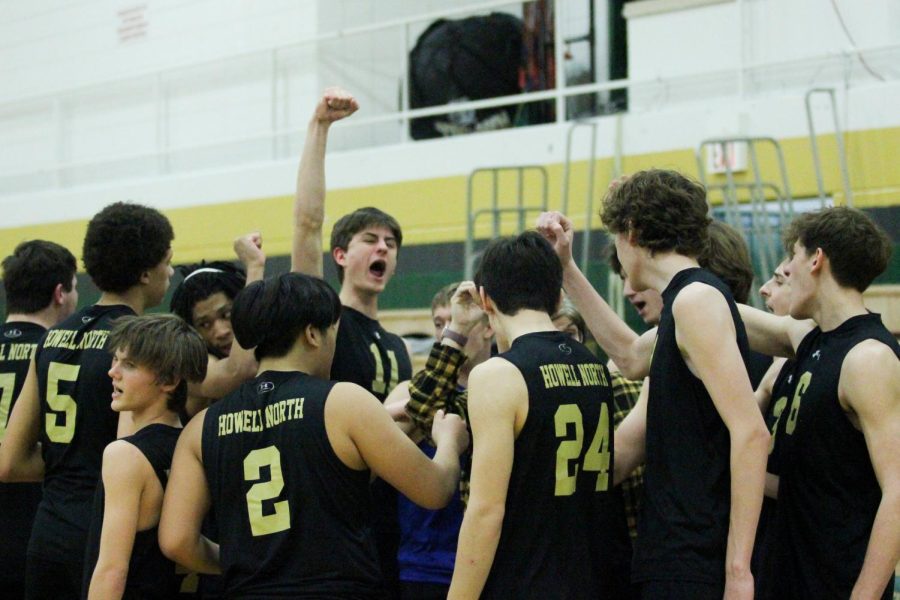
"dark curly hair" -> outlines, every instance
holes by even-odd
[[[652,169],[636,173],[611,189],[604,200],[601,215],[604,224],[612,234],[632,232],[636,237],[637,244],[653,253],[659,251],[674,251],[683,255],[695,257],[700,255],[707,243],[707,227],[710,222],[705,188],[697,182],[677,172],[669,170]]]
[[[820,247],[828,258],[835,281],[842,287],[851,287],[860,292],[865,291],[875,278],[887,268],[892,252],[892,244],[887,234],[864,213],[858,210],[846,207],[835,207],[800,215],[788,226],[783,235],[784,247],[789,257],[794,255],[794,244],[799,242],[809,255]]]
[[[748,247],[740,231],[723,222],[713,220],[709,226],[709,238],[707,246],[698,258],[699,264],[717,276],[729,287],[736,302],[747,304],[753,283],[754,273]]]
[[[180,317],[189,324],[193,325],[193,309],[196,304],[219,292],[223,292],[228,299],[233,300],[246,283],[246,273],[231,262],[219,261],[208,262],[202,261],[195,264],[181,266],[176,269],[184,279],[175,289],[170,302],[170,311]],[[204,271],[197,271],[201,269],[209,269]]]
[[[142,274],[159,264],[165,257],[174,238],[174,232],[168,219],[156,209],[132,203],[118,202],[105,207],[89,221],[82,254],[86,270],[97,287],[104,292],[123,293],[138,283]]]
[[[68,249],[53,242],[42,240],[31,240],[19,244],[11,255],[3,259],[3,286],[6,294],[7,314],[20,313],[29,314],[39,312],[51,303],[56,286],[61,284],[64,291],[68,292],[72,291],[73,279],[77,267],[75,258]]]

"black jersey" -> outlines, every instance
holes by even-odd
[[[554,331],[527,334],[516,339],[508,352],[499,355],[520,369],[528,390],[528,410],[526,421],[515,441],[513,462],[499,543],[482,598],[617,598],[622,590],[616,585],[627,573],[629,539],[621,505],[615,506],[613,495],[613,419],[612,394],[608,372],[584,346],[572,340],[567,334]],[[624,560],[626,567],[624,574],[619,567]]]
[[[25,555],[34,515],[41,498],[41,483],[10,483],[0,485],[0,561],[4,566],[0,580],[12,578],[20,579],[24,577]],[[9,417],[20,392],[39,341],[46,331],[42,326],[27,322],[9,322],[0,326],[0,444],[4,438]]]
[[[324,423],[324,407],[334,384],[299,372],[264,372],[209,408],[203,423],[202,456],[218,527],[221,563],[227,598],[258,597],[380,598],[381,586],[377,557],[369,524],[368,471],[354,471],[340,461],[329,442]]]
[[[158,540],[158,525],[146,530],[136,532],[123,598],[168,600],[177,597],[183,576],[177,575],[175,563],[165,557],[160,550]],[[134,434],[122,439],[136,447],[151,465],[161,485],[165,489],[176,443],[182,429],[162,424],[150,424]],[[98,559],[104,514],[105,488],[101,477],[94,497],[92,518],[86,546],[84,580],[81,597],[87,599],[91,579]]]
[[[751,562],[751,569],[754,577],[755,597],[759,600],[777,600],[781,591],[775,578],[777,528],[776,523],[777,500],[764,495]],[[788,402],[788,378],[793,369],[793,360],[787,360],[782,367],[773,384],[770,401],[764,414],[764,418],[771,435],[767,465],[767,474],[780,475],[780,446],[777,434],[778,423]]]
[[[105,346],[113,319],[135,313],[125,305],[102,306],[96,305],[81,310],[48,331],[36,351],[36,363],[41,402],[40,412],[42,453],[45,466],[43,497],[38,509],[27,553],[48,560],[69,564],[81,564],[84,556],[85,540],[90,519],[93,495],[101,472],[103,449],[116,438],[118,415],[110,408],[112,387],[108,373],[111,363],[111,356]]]
[[[650,385],[646,425],[646,459],[642,513],[639,520],[633,573],[635,581],[671,580],[688,581],[717,585],[724,584],[726,547],[730,512],[730,440],[729,433],[702,381],[691,373],[678,347],[672,306],[681,290],[692,283],[700,282],[716,289],[725,297],[733,319],[738,347],[746,365],[749,353],[747,336],[729,288],[709,272],[698,267],[678,272],[662,294],[664,305],[660,319],[657,338],[650,369]]]
[[[851,423],[839,402],[838,387],[843,361],[850,350],[864,340],[875,339],[890,347],[899,358],[900,347],[875,313],[850,318],[832,331],[824,332],[817,327],[805,337],[798,348],[795,364],[788,381],[791,387],[790,402],[779,422],[777,437],[781,446],[781,472],[778,506],[778,579],[785,594],[792,598],[848,598],[860,572],[882,494],[873,469],[863,433]],[[892,580],[882,597],[891,598]]]
[[[336,348],[331,373],[331,380],[355,383],[374,394],[382,403],[398,382],[410,379],[412,374],[411,364],[405,344],[399,336],[389,333],[382,328],[379,322],[350,307],[343,305],[336,343]]]

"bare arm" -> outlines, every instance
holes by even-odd
[[[473,459],[470,497],[461,527],[454,571],[448,598],[477,598],[481,594],[494,560],[501,532],[510,477],[513,466],[517,416],[523,405],[527,407],[527,389],[521,374],[509,363],[501,359],[492,359],[474,368],[470,376],[469,418],[473,433]]]
[[[776,316],[764,311],[742,304],[737,304],[740,314],[744,323],[751,349],[770,356],[776,356],[792,358],[803,338],[816,326],[811,320],[799,321],[787,316]]]
[[[754,393],[755,399],[762,413],[765,414],[772,400],[772,396],[774,384],[786,361],[784,358],[775,358]],[[764,495],[769,498],[778,499],[779,476],[766,471],[765,482]],[[775,429],[777,426],[777,421],[770,433],[772,436],[772,443],[774,443]],[[779,410],[776,405],[776,410]]]
[[[331,391],[325,408],[326,430],[338,456],[352,468],[362,469],[367,467],[414,502],[426,508],[435,509],[444,507],[452,497],[459,479],[459,455],[467,447],[468,435],[461,419],[455,415],[445,416],[441,411],[436,415],[432,435],[438,450],[430,461],[396,425],[378,400],[359,386],[348,383],[337,383]]]
[[[753,395],[753,391],[737,345],[734,325],[729,308],[722,294],[710,286],[694,283],[683,289],[673,304],[678,344],[688,363],[702,381],[730,434],[731,494],[730,520],[726,556],[726,597],[753,598],[753,580],[750,571],[750,561],[763,497],[769,434]],[[716,336],[708,335],[709,331],[719,332]]]
[[[614,485],[617,485],[630,476],[635,469],[645,462],[646,420],[650,381],[648,377],[642,384],[639,398],[635,406],[616,429],[614,440],[615,447],[614,458]]]
[[[103,455],[102,475],[104,490],[104,510],[98,559],[91,578],[88,596],[89,600],[119,599],[124,594],[132,551],[139,520],[140,503],[146,476],[153,474],[146,460],[137,448],[127,442],[117,441],[107,445]]]
[[[598,344],[614,362],[624,375],[630,379],[641,379],[649,369],[649,347],[639,341],[639,337],[621,318],[597,292],[572,259],[571,248],[574,231],[570,220],[558,212],[542,213],[538,220],[537,229],[553,246],[563,266],[563,285],[566,292],[583,317],[588,328]]]
[[[839,387],[839,398],[855,413],[864,436],[874,471],[882,491],[882,497],[873,525],[863,565],[850,598],[857,599],[879,597],[890,580],[900,559],[900,364],[891,348],[874,340],[869,340],[859,344],[849,352],[842,365]]]
[[[203,422],[207,412],[203,411],[191,420],[180,435],[173,458],[172,466],[165,494],[159,527],[159,541],[162,552],[170,559],[192,571],[202,573],[217,574],[221,572],[219,561],[219,546],[201,535],[202,522],[210,507],[211,499],[201,457],[201,438]]]
[[[9,419],[6,433],[0,445],[0,482],[42,481],[44,473],[44,464],[39,447],[40,426],[40,400],[35,361],[32,358],[27,376]]]
[[[324,161],[328,132],[332,123],[349,116],[359,108],[356,100],[348,93],[337,88],[330,88],[325,91],[321,100],[317,105],[309,125],[298,172],[297,187],[293,213],[294,223],[291,270],[321,277],[323,273],[322,254],[322,230],[324,222],[325,178]]]

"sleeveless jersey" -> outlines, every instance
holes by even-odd
[[[410,379],[412,374],[411,364],[405,344],[399,336],[389,333],[382,328],[379,322],[350,307],[343,305],[336,343],[336,348],[331,373],[331,380],[355,383],[374,394],[382,403],[398,382]]]
[[[702,381],[691,373],[678,347],[672,306],[681,290],[692,283],[699,282],[717,289],[726,299],[734,324],[738,347],[746,365],[749,354],[747,336],[729,288],[714,275],[704,269],[692,268],[678,272],[662,294],[664,303],[650,369],[650,386],[646,424],[646,463],[644,477],[645,490],[635,550],[634,581],[639,582],[664,580],[689,581],[714,585],[724,585],[726,548],[730,510],[730,440],[729,433]]]
[[[41,498],[41,483],[0,483],[0,558],[5,574],[0,576],[0,581],[11,578],[24,579],[25,556],[29,537],[36,510]],[[39,341],[46,331],[42,326],[27,322],[9,322],[0,326],[0,444],[4,438],[9,417],[20,392]]]
[[[167,600],[178,597],[182,576],[176,574],[176,565],[162,554],[158,541],[158,525],[146,530],[136,532],[123,599]],[[134,434],[123,439],[136,447],[145,457],[153,469],[161,485],[165,489],[176,443],[181,429],[162,424],[150,424]],[[93,504],[93,513],[86,548],[82,598],[87,599],[91,579],[98,559],[104,515],[105,489],[101,478],[98,484]]]
[[[751,569],[754,577],[755,597],[759,600],[778,600],[780,589],[775,578],[777,526],[776,525],[777,500],[764,495],[751,562]],[[772,436],[770,443],[766,472],[775,475],[780,475],[779,451],[781,446],[778,442],[777,427],[788,401],[788,389],[787,380],[793,368],[793,361],[787,359],[773,384],[771,398],[764,415],[765,422]]]
[[[45,466],[42,500],[38,508],[27,554],[49,560],[69,564],[82,564],[87,530],[91,515],[92,501],[102,466],[102,454],[106,445],[116,439],[118,416],[110,407],[112,386],[108,373],[112,358],[106,347],[106,340],[114,320],[121,316],[134,314],[131,308],[121,305],[104,306],[94,305],[81,310],[48,331],[36,351],[36,363],[41,402],[40,412],[42,453]]]
[[[778,579],[785,593],[793,598],[848,598],[861,569],[875,517],[882,495],[872,465],[863,433],[851,423],[839,402],[838,387],[842,364],[849,351],[864,340],[875,339],[885,344],[900,358],[900,347],[876,313],[851,317],[831,332],[816,328],[805,337],[798,348],[794,366],[788,381],[791,387],[790,402],[780,420],[777,435],[781,448],[781,475],[778,505]],[[891,598],[892,580],[882,596]]]
[[[226,592],[228,598],[256,597],[377,598],[382,594],[376,553],[369,525],[370,514],[368,485],[369,471],[354,471],[340,461],[328,440],[324,419],[325,402],[334,384],[302,373],[266,371],[208,409],[203,425],[202,456],[218,528],[220,558]]]
[[[627,579],[629,537],[620,502],[617,507],[613,497],[613,419],[612,394],[608,370],[583,346],[564,333],[555,331],[526,334],[515,339],[509,351],[499,355],[519,369],[528,388],[528,410],[526,421],[515,442],[513,463],[499,543],[482,598],[544,598],[575,599],[616,598],[621,593],[620,580]]]

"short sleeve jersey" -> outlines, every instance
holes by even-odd
[[[644,476],[644,495],[636,545],[633,575],[636,582],[668,580],[696,582],[709,585],[723,585],[725,576],[725,560],[730,508],[730,439],[728,431],[702,381],[691,372],[680,351],[676,338],[676,325],[672,307],[679,293],[690,284],[698,282],[714,288],[724,296],[733,319],[737,345],[746,366],[749,354],[747,336],[729,288],[712,273],[700,268],[690,268],[677,273],[662,294],[664,303],[650,369],[650,384],[646,425],[646,464]]]
[[[508,352],[499,355],[520,370],[528,389],[528,414],[514,445],[514,456],[499,543],[482,598],[553,598],[584,599],[620,597],[622,579],[626,578],[630,544],[622,506],[613,496],[613,434],[614,426],[611,385],[608,371],[588,350],[563,332],[536,332],[517,337]]]
[[[202,434],[202,457],[218,527],[221,565],[227,597],[347,598],[377,598],[382,592],[376,552],[370,526],[368,471],[351,470],[336,455],[326,433],[324,417],[325,405],[334,383],[297,372],[265,371],[209,408],[204,418]]]
[[[67,564],[80,564],[83,560],[86,536],[91,514],[93,496],[101,471],[103,450],[107,444],[116,439],[118,416],[110,407],[112,386],[108,373],[111,363],[111,356],[106,347],[108,336],[115,318],[135,314],[129,307],[121,305],[94,305],[80,311],[49,330],[36,351],[36,365],[41,402],[40,417],[42,453],[45,466],[43,497],[38,509],[28,551],[30,555]]]
[[[389,333],[375,320],[350,307],[344,306],[342,310],[330,380],[355,383],[374,394],[382,403],[398,382],[410,379],[412,374],[411,364],[405,344],[399,336]]]
[[[136,532],[130,560],[123,598],[140,598],[146,600],[167,600],[179,597],[180,586],[183,576],[176,573],[176,565],[162,554],[158,540],[158,525],[146,530]],[[142,453],[153,469],[163,489],[165,489],[176,443],[182,429],[162,424],[151,424],[122,439],[133,445]],[[92,519],[87,541],[82,598],[87,599],[91,580],[99,554],[105,504],[105,488],[101,477],[94,498]]]
[[[879,315],[870,313],[853,317],[827,333],[817,327],[805,337],[798,348],[794,366],[788,378],[790,401],[778,423],[777,442],[781,444],[780,465],[781,472],[777,516],[777,578],[785,595],[794,598],[848,598],[861,570],[874,521],[882,496],[863,433],[852,424],[840,403],[838,389],[844,359],[855,346],[866,340],[877,340],[890,348],[900,358],[900,346],[882,323]],[[891,581],[881,596],[890,599],[893,586]]]
[[[0,541],[0,560],[8,573],[23,575],[26,549],[36,510],[41,498],[41,483],[10,483],[0,485]],[[39,341],[46,331],[42,326],[27,322],[9,322],[0,326],[0,444],[3,439],[13,407],[21,390]]]

